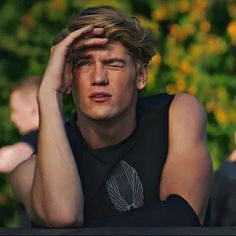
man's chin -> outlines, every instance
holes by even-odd
[[[112,117],[115,114],[112,114],[111,109],[111,107],[107,108],[106,106],[106,108],[102,107],[98,107],[98,108],[86,110],[88,111],[85,110],[83,113],[86,117],[92,120],[103,121],[101,120],[106,120]]]
[[[112,117],[107,115],[103,115],[99,114],[100,115],[94,115],[89,117],[91,120],[99,122],[111,120],[112,118]]]

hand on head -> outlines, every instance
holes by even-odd
[[[104,28],[95,28],[90,25],[72,32],[60,42],[52,47],[48,65],[44,75],[44,79],[42,85],[55,91],[58,93],[66,93],[70,92],[70,89],[72,81],[72,66],[73,55],[74,55],[84,48],[96,46],[100,46],[105,45],[109,39],[101,37],[104,31]]]

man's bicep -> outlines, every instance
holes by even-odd
[[[34,176],[35,162],[36,155],[32,155],[29,159],[23,162],[14,169],[9,175],[10,184],[13,192],[17,199],[22,203],[23,203],[28,213],[31,214],[31,190]]]
[[[181,96],[175,103],[170,115],[170,127],[169,136],[170,142],[168,156],[163,170],[160,193],[161,191],[161,199],[166,199],[169,195],[174,194],[180,195],[182,197],[189,203],[202,221],[210,192],[210,187],[212,179],[212,164],[207,147],[205,135],[205,123],[204,112],[201,106],[196,99],[188,96]]]

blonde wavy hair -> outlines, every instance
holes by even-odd
[[[58,43],[62,40],[69,34],[74,31],[86,26],[91,25],[95,27],[99,27],[104,28],[104,33],[103,37],[109,38],[109,41],[119,41],[125,47],[126,47],[130,55],[135,62],[136,63],[140,63],[145,66],[147,66],[151,59],[156,53],[153,42],[152,37],[150,30],[146,29],[141,26],[139,22],[136,18],[127,16],[122,13],[119,9],[109,6],[101,6],[95,7],[88,8],[74,15],[69,22],[66,28],[54,39],[53,44],[54,45]]]

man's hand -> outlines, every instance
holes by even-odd
[[[95,28],[92,26],[88,26],[83,28],[82,28],[71,33],[59,43],[51,48],[51,53],[49,59],[48,65],[45,71],[43,81],[40,90],[41,92],[43,89],[44,93],[49,90],[55,91],[58,93],[69,93],[72,81],[72,57],[74,50],[78,51],[85,47],[94,46],[105,45],[109,39],[101,37],[104,31],[104,28]]]

